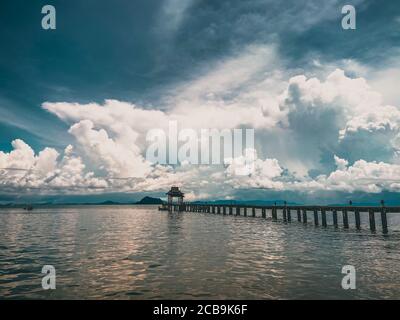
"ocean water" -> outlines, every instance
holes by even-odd
[[[353,218],[350,213],[350,230],[316,227],[311,224],[311,213],[309,218],[310,224],[273,222],[269,219],[216,215],[204,213],[170,213],[157,210],[156,206],[69,206],[61,207],[36,208],[31,213],[18,209],[0,209],[0,299],[307,299],[367,299],[400,298],[400,215],[389,214],[389,235],[381,235],[379,223],[376,234],[372,234],[368,231],[366,215],[362,215],[363,230],[355,231]],[[42,265],[53,265],[56,270],[56,290],[42,290]],[[341,281],[344,276],[341,272],[344,265],[353,265],[356,270],[356,290],[342,290]]]

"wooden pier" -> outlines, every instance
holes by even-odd
[[[342,228],[346,229],[350,228],[349,217],[353,223],[353,220],[355,229],[361,230],[361,215],[367,216],[371,232],[376,232],[376,219],[380,219],[382,232],[384,234],[388,233],[387,213],[400,213],[400,207],[385,206],[382,200],[381,206],[323,206],[277,205],[269,205],[265,206],[230,204],[198,204],[190,203],[168,204],[168,211],[198,212],[215,214],[245,216],[267,218],[267,211],[270,212],[270,218],[274,221],[282,221],[290,224],[293,220],[307,225],[309,217],[307,213],[311,213],[312,221],[315,226],[321,226],[324,228],[328,227],[327,217],[331,216],[331,225],[335,228],[339,228],[339,221],[338,216],[341,215]],[[262,215],[257,215],[257,210]]]

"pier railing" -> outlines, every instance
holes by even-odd
[[[354,216],[355,228],[361,230],[361,215],[368,214],[369,228],[372,232],[376,232],[376,214],[380,218],[382,231],[384,234],[388,234],[388,226],[387,213],[400,213],[400,207],[394,206],[385,206],[382,200],[381,206],[328,206],[306,205],[253,205],[231,204],[210,204],[204,203],[200,204],[186,203],[169,205],[169,211],[199,212],[225,215],[248,216],[256,217],[256,211],[261,209],[261,218],[267,218],[267,211],[271,213],[271,220],[278,221],[278,212],[280,212],[280,220],[284,222],[290,222],[295,221],[307,224],[309,218],[307,213],[312,212],[311,222],[316,226],[328,227],[327,216],[331,215],[332,224],[335,228],[339,228],[338,217],[341,214],[341,221],[344,229],[349,229],[349,215]]]

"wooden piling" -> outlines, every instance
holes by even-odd
[[[319,219],[318,214],[318,210],[316,209],[314,209],[314,225],[317,226],[319,225],[319,221],[318,217]]]
[[[371,232],[375,232],[376,230],[375,220],[375,216],[374,211],[370,209],[369,212],[369,216],[370,228]]]
[[[273,220],[277,220],[277,209],[275,206],[272,210],[272,218]]]
[[[321,210],[322,226],[325,227],[327,227],[326,212],[326,210],[325,209],[321,209]]]
[[[250,216],[256,217],[256,212],[257,208],[261,208],[261,214],[263,218],[267,218],[267,210],[272,210],[272,220],[278,220],[278,209],[282,211],[283,222],[291,222],[293,209],[297,212],[297,220],[306,224],[308,219],[307,215],[307,211],[313,211],[313,221],[316,226],[321,225],[327,228],[327,212],[332,211],[333,224],[335,228],[338,228],[338,211],[342,213],[343,221],[343,229],[349,229],[349,212],[354,212],[355,220],[355,229],[361,230],[361,212],[368,212],[369,216],[370,230],[375,233],[376,229],[375,212],[379,214],[382,224],[382,230],[383,234],[388,234],[388,223],[387,212],[400,212],[400,207],[385,207],[382,200],[381,207],[375,206],[364,207],[356,206],[352,206],[352,202],[347,206],[287,206],[286,203],[282,206],[281,205],[263,206],[245,206],[236,204],[224,205],[209,204],[171,203],[163,205],[160,210],[167,210],[170,212],[191,212],[214,213],[226,215],[229,209],[229,215],[235,214],[237,216],[241,215],[241,208],[243,208],[243,216],[247,217]],[[251,209],[251,214],[247,211]],[[321,213],[321,218],[319,215],[319,210]]]
[[[307,212],[304,208],[302,213],[303,217],[303,223],[306,224],[307,222]]]
[[[360,212],[357,210],[355,210],[355,219],[356,229],[360,230],[361,228]]]
[[[333,224],[335,228],[338,228],[338,226],[337,211],[335,210],[334,209],[332,213],[333,217]]]
[[[346,209],[344,209],[342,210],[343,222],[344,228],[347,229],[349,228],[348,215],[348,214]]]
[[[381,210],[381,214],[382,230],[385,235],[386,234],[388,233],[387,218],[386,209],[383,207]]]

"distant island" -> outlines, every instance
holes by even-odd
[[[139,201],[134,204],[143,205],[157,205],[165,203],[159,198],[155,198],[147,196],[146,196]]]

